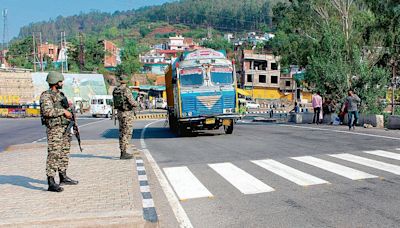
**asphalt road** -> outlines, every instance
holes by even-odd
[[[177,199],[179,190],[187,195],[179,202],[187,217],[177,215],[178,218],[189,222],[195,227],[400,227],[400,209],[399,205],[400,173],[395,174],[336,158],[328,155],[347,153],[395,165],[400,166],[399,160],[368,154],[362,151],[384,150],[396,153],[400,145],[400,134],[396,131],[389,131],[366,129],[357,129],[349,134],[345,126],[341,127],[306,125],[299,126],[279,124],[256,124],[246,121],[237,125],[233,135],[226,135],[221,132],[203,133],[193,137],[177,138],[160,122],[150,125],[144,135],[146,147],[168,181],[168,185],[174,190]],[[250,161],[270,159],[330,183],[303,186],[257,165]],[[376,176],[376,178],[353,180],[291,158],[301,156],[312,156]],[[156,204],[164,205],[164,209],[159,212],[167,227],[176,227],[177,223],[169,218],[175,214],[167,211],[166,202],[174,200],[154,192]],[[212,196],[210,197],[191,198],[196,190],[190,188],[197,183],[192,181],[194,176]],[[252,193],[252,188],[256,188],[255,178],[275,190],[270,192]],[[229,177],[224,177],[212,168],[213,164],[223,164],[220,171]],[[165,186],[160,186],[157,182],[153,182],[153,188],[157,191],[165,190]],[[187,168],[193,176],[186,180],[183,167]],[[290,172],[285,168],[279,167],[277,172]],[[251,192],[244,193],[247,189]],[[233,166],[235,170],[228,168]]]
[[[136,121],[133,142],[140,148],[141,144],[151,157],[145,157],[149,180],[160,221],[163,227],[177,227],[181,223],[190,224],[194,227],[400,227],[399,191],[400,187],[400,160],[369,154],[363,151],[383,150],[394,153],[400,153],[400,133],[396,131],[389,131],[370,129],[358,129],[349,133],[345,127],[253,123],[249,120],[240,121],[236,126],[233,135],[226,135],[221,131],[203,132],[190,137],[178,138],[169,131],[163,119],[157,122],[150,121]],[[35,141],[45,136],[45,131],[38,119],[0,119],[0,151],[11,144]],[[118,139],[118,130],[109,119],[86,118],[80,120],[82,140],[95,139]],[[300,161],[291,157],[311,156],[376,176],[376,178],[353,180],[337,174]],[[345,153],[394,165],[385,171],[377,169],[385,166],[381,164],[374,168],[330,156]],[[188,191],[185,199],[176,201],[184,188],[193,183],[193,177],[213,196],[192,198],[193,191]],[[305,184],[301,185],[289,177],[294,173],[288,167],[316,177],[313,181],[326,181],[318,184]],[[275,173],[252,162],[266,159],[286,165],[276,168]],[[191,179],[183,180],[184,174],[188,169],[192,175]],[[311,180],[310,175],[299,179],[306,182]],[[167,175],[167,171],[181,170],[183,166],[185,172],[172,172]],[[157,166],[167,182],[161,180]],[[182,179],[172,180],[171,173]],[[144,141],[140,140],[143,130],[148,125],[143,135]],[[258,192],[251,192],[258,186]],[[168,192],[168,186],[172,192],[172,196]],[[224,174],[227,169],[231,171]],[[155,163],[150,163],[153,158]]]
[[[46,142],[46,131],[45,127],[41,125],[40,118],[26,118],[16,119],[0,118],[0,153],[5,150],[8,146],[18,144],[30,143],[35,142]],[[95,118],[84,116],[78,120],[80,125],[82,129],[82,139],[95,139],[99,138],[99,133],[96,131],[94,131],[96,136],[93,136],[93,132],[89,129],[92,129],[92,123],[107,121],[111,123],[112,121],[108,119]],[[89,128],[88,132],[85,128]],[[100,123],[95,125],[101,125]],[[106,127],[108,128],[112,125],[111,125]]]

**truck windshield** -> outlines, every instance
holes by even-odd
[[[203,85],[203,80],[204,82],[202,71],[201,69],[194,69],[192,70],[182,70],[180,76],[180,82],[182,86],[199,86]]]
[[[213,84],[220,85],[232,84],[233,82],[233,76],[232,72],[233,70],[229,68],[213,68],[211,72],[211,79]]]

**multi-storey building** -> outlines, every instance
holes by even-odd
[[[163,50],[152,50],[144,54],[139,56],[140,60],[143,65],[143,73],[149,73],[159,75],[163,75],[165,70],[168,65],[168,62],[166,62],[165,53],[161,52]]]
[[[241,58],[242,70],[241,69],[242,76],[241,80],[242,85],[241,86],[250,93],[254,99],[276,99],[285,98],[287,95],[280,93],[281,83],[280,72],[279,57],[275,56],[271,53],[256,53],[252,50],[243,50]]]
[[[107,68],[111,69],[114,68],[121,63],[120,53],[121,51],[113,42],[106,40],[102,40],[101,42],[103,43],[104,47],[105,54],[104,59],[104,67]]]
[[[48,43],[46,41],[46,43],[39,46],[39,53],[38,51],[39,57],[42,53],[43,57],[47,56],[51,58],[53,62],[57,61],[58,57],[59,46],[54,44]]]

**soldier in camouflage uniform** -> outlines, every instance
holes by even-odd
[[[46,167],[46,173],[48,181],[48,191],[59,192],[63,191],[63,189],[60,185],[74,185],[78,184],[78,181],[72,180],[65,174],[68,166],[70,148],[72,133],[66,131],[72,115],[69,109],[67,99],[61,91],[63,84],[64,78],[62,74],[57,72],[50,72],[47,76],[46,81],[49,83],[50,89],[42,93],[40,97],[40,107],[42,123],[47,128],[48,152]],[[60,184],[55,183],[54,178],[57,172],[58,171],[60,179]]]
[[[134,107],[137,107],[137,103],[134,99],[131,90],[127,86],[127,82],[128,82],[126,78],[122,78],[120,81],[120,85],[115,88],[113,94],[114,108],[118,110],[117,114],[119,122],[119,141],[121,154],[119,159],[132,159],[133,155],[128,153],[127,154],[128,147],[132,137],[134,112],[133,111]]]

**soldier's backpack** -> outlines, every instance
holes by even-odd
[[[113,92],[113,96],[114,108],[118,110],[127,111],[133,109],[129,106],[131,106],[127,100],[128,99],[124,96],[122,88],[116,87]]]

